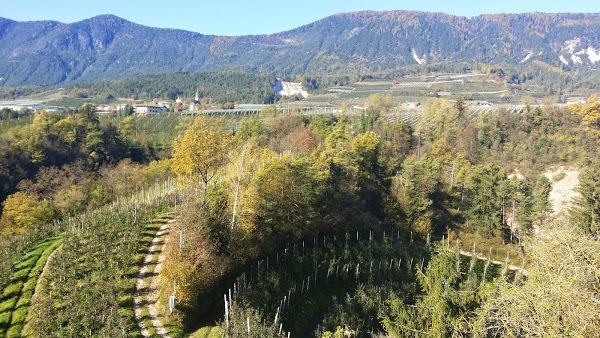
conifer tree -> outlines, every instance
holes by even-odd
[[[579,184],[577,191],[580,195],[574,199],[574,207],[570,210],[570,214],[572,222],[589,233],[600,233],[600,161],[595,160],[582,173],[579,178]]]

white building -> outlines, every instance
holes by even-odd
[[[166,108],[164,106],[153,104],[143,104],[139,105],[134,105],[135,115],[142,116],[154,114],[162,114],[166,112]]]

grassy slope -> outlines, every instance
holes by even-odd
[[[8,337],[20,337],[32,297],[39,277],[43,270],[47,260],[50,255],[61,243],[61,239],[57,237],[52,237],[39,244],[24,256],[20,261],[15,264],[15,268],[16,272],[11,276],[11,282],[4,290],[0,299],[0,335],[5,335]]]
[[[140,252],[144,252],[144,254],[138,257],[139,261],[136,265],[136,276],[138,273],[146,255],[151,254],[153,259],[148,263],[150,268],[149,271],[154,271],[160,254],[160,249],[156,252],[152,253],[148,251],[152,244],[152,241],[163,224],[172,219],[172,213],[165,213],[164,215],[160,215],[151,221],[147,222],[140,245]],[[176,337],[183,336],[182,327],[167,316],[159,315],[159,319],[171,337]],[[149,316],[148,308],[147,306],[142,309],[145,325],[152,334],[156,333]],[[144,279],[144,287],[150,287],[153,278],[155,278],[151,272]],[[145,295],[142,303],[148,303],[149,301]],[[162,234],[163,241],[167,234]]]

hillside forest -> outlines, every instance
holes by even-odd
[[[513,82],[530,80],[533,76],[557,80],[548,84],[556,92],[581,84],[581,88],[598,87],[596,72],[600,39],[597,33],[600,26],[600,16],[596,13],[534,13],[481,15],[470,18],[445,14],[413,11],[364,11],[336,14],[291,30],[263,35],[217,36],[179,30],[154,28],[133,23],[113,15],[102,15],[68,24],[51,21],[20,22],[0,17],[0,66],[4,71],[0,81],[1,87],[68,85],[105,80],[117,80],[141,75],[168,74],[179,72],[209,72],[226,70],[284,77],[326,75],[364,76],[406,73],[424,69],[456,72],[477,62],[524,70],[521,74],[504,74]],[[544,84],[543,79],[537,78],[538,84]]]
[[[393,100],[388,95],[372,94],[362,114],[303,115],[299,113],[279,113],[269,106],[256,117],[183,117],[169,126],[171,142],[158,148],[132,132],[132,125],[149,117],[98,118],[89,104],[71,113],[37,112],[29,122],[3,130],[0,140],[0,198],[3,202],[0,223],[0,335],[43,337],[137,337],[158,318],[170,336],[222,337],[333,337],[593,337],[600,328],[600,162],[600,100],[592,96],[585,105],[524,107],[520,112],[495,111],[473,116],[464,101],[428,100],[420,120],[413,126],[392,117]],[[156,276],[156,313],[139,312],[136,280],[142,278],[153,239],[162,233],[162,268]],[[576,198],[565,213],[554,212],[548,198],[553,184],[563,178],[543,176],[548,169],[564,165],[580,171]]]

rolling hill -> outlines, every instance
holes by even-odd
[[[232,36],[214,36],[180,30],[153,28],[136,24],[112,15],[103,15],[70,24],[53,21],[21,22],[0,18],[0,86],[49,85],[122,78],[134,75],[231,69],[245,72],[282,75],[301,74],[362,74],[394,70],[405,65],[421,65],[444,62],[477,62],[518,65],[536,62],[570,71],[595,70],[600,63],[600,13],[580,14],[546,14],[538,13],[483,15],[469,18],[437,13],[405,11],[366,11],[334,15],[289,31],[266,35]]]

